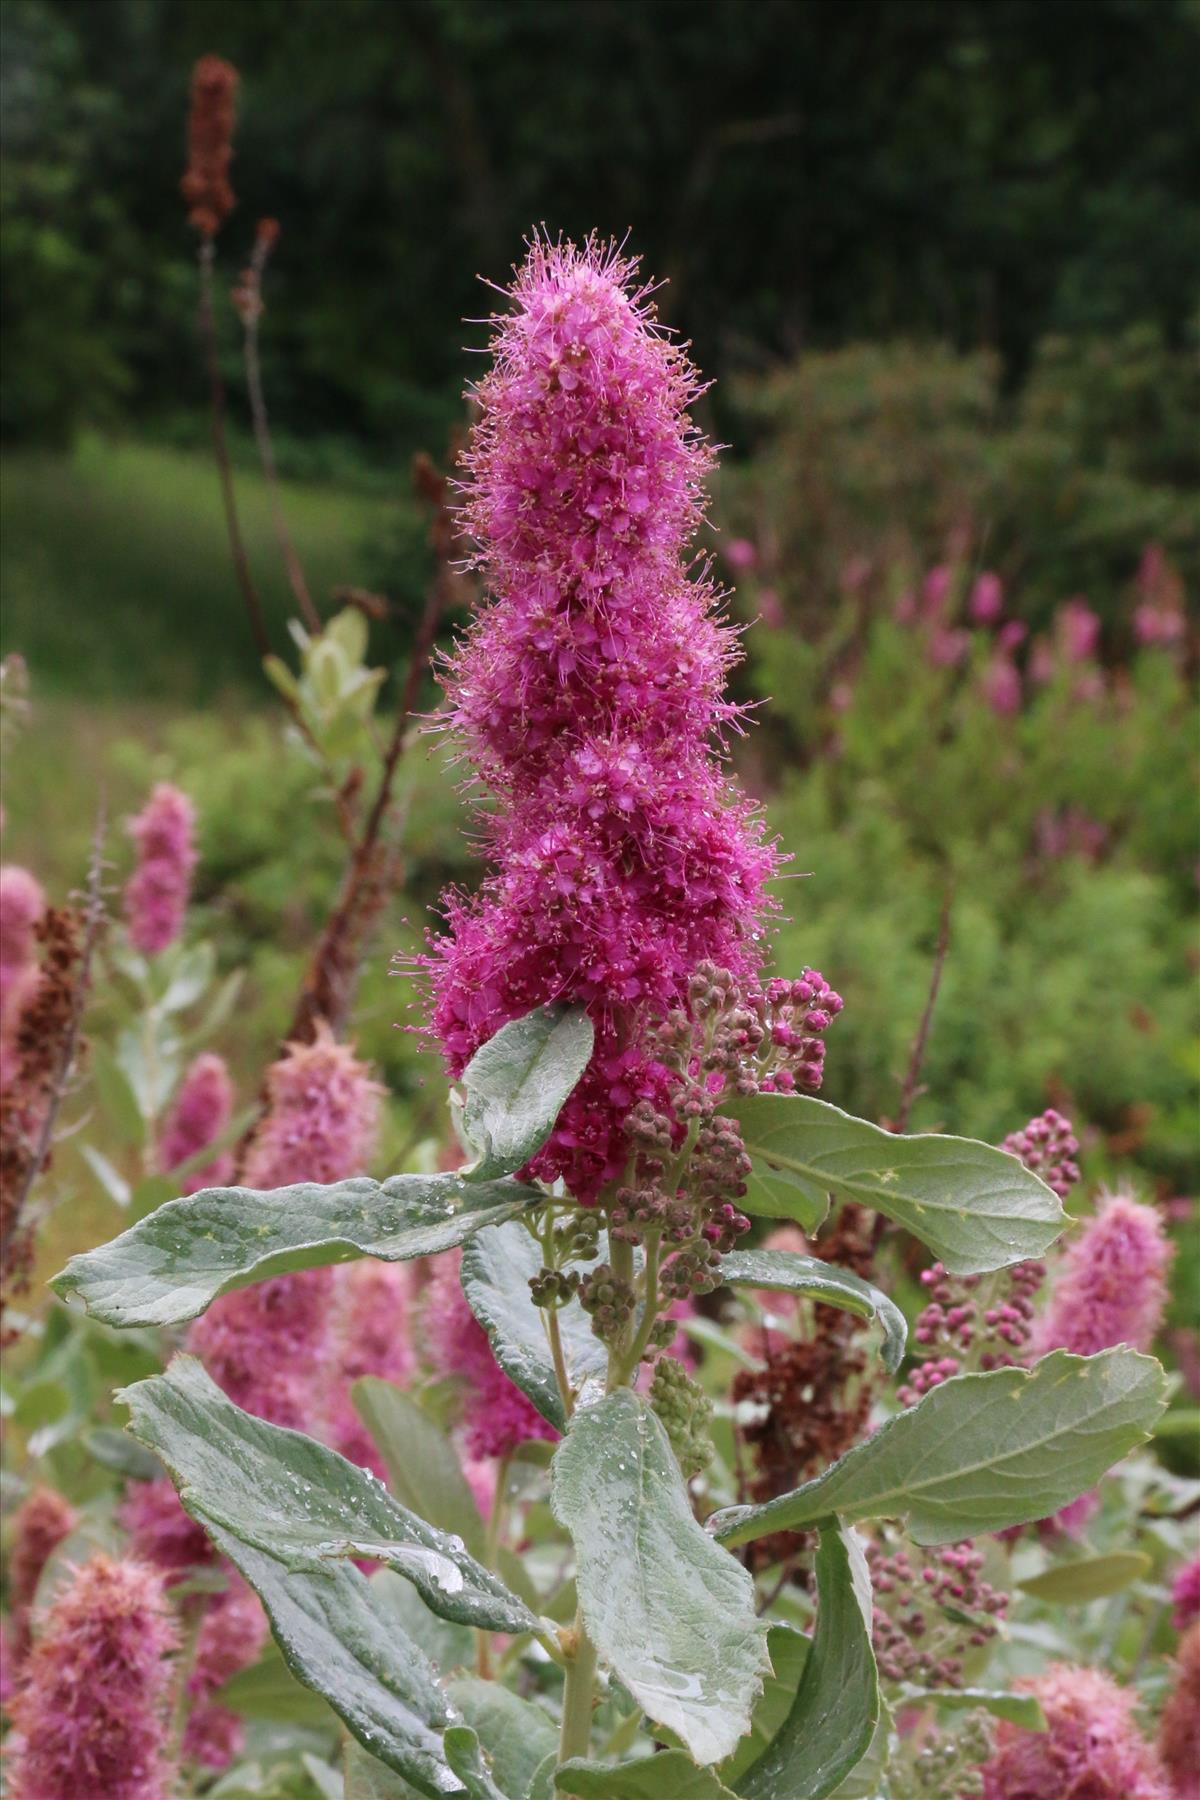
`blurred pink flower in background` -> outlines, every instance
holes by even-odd
[[[157,1158],[159,1169],[166,1174],[209,1147],[224,1133],[230,1123],[234,1099],[232,1082],[223,1058],[207,1051],[196,1058],[186,1072],[161,1136]],[[228,1184],[234,1169],[232,1151],[225,1150],[181,1180],[180,1192],[186,1196],[206,1187]]]
[[[734,538],[725,547],[725,557],[732,569],[741,574],[757,566],[758,554],[755,545],[747,538]]]
[[[36,927],[46,907],[42,887],[30,872],[16,864],[0,868],[0,1092],[11,1084],[18,1070],[17,1038],[22,1016],[40,981],[37,949]]]
[[[1060,604],[1055,613],[1055,626],[1059,644],[1066,662],[1073,664],[1091,660],[1098,650],[1101,626],[1100,618],[1082,597],[1075,597]]]
[[[1020,673],[1011,658],[998,652],[991,659],[983,671],[981,686],[985,701],[994,713],[1001,716],[1013,716],[1021,709],[1022,686]]]
[[[1049,1729],[1035,1732],[1003,1720],[998,1723],[994,1752],[982,1771],[984,1800],[1171,1800],[1171,1790],[1156,1752],[1142,1735],[1133,1717],[1138,1694],[1122,1688],[1100,1670],[1054,1664],[1037,1677],[1017,1679],[1016,1690],[1033,1694],[1043,1707]]]
[[[144,810],[130,821],[128,828],[137,848],[137,866],[125,889],[124,904],[131,942],[145,955],[155,955],[181,935],[197,854],[193,843],[194,809],[189,798],[171,783],[157,784]]]
[[[994,571],[982,571],[972,585],[968,606],[969,616],[976,624],[994,624],[1000,617],[1003,609],[1004,589],[1002,579]]]

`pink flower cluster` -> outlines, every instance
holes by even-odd
[[[0,1092],[10,1085],[18,1070],[17,1038],[21,1019],[40,980],[35,929],[45,909],[44,893],[34,876],[18,865],[0,867]]]
[[[493,367],[478,387],[465,512],[492,595],[450,664],[445,677],[455,729],[498,804],[486,825],[497,868],[473,899],[454,892],[445,900],[448,933],[431,943],[432,1026],[454,1075],[501,1025],[552,999],[586,1004],[598,1034],[593,1060],[533,1170],[591,1202],[627,1163],[625,1118],[638,1099],[660,1099],[661,1080],[641,1042],[646,1022],[684,1001],[689,974],[706,958],[742,977],[758,967],[766,884],[778,862],[756,815],[726,779],[715,756],[716,735],[737,716],[721,694],[735,644],[710,581],[685,567],[685,548],[703,516],[702,486],[713,460],[686,411],[699,388],[687,357],[656,326],[646,290],[633,287],[634,266],[610,248],[536,242],[515,281],[512,311],[496,324]]]
[[[1200,1555],[1181,1567],[1175,1577],[1171,1589],[1173,1606],[1172,1621],[1177,1631],[1183,1631],[1200,1618]]]
[[[1143,1737],[1133,1717],[1137,1694],[1121,1688],[1100,1670],[1058,1664],[1034,1678],[1018,1679],[1016,1689],[1034,1694],[1046,1715],[1048,1730],[1032,1731],[1003,1720],[998,1725],[994,1753],[982,1770],[984,1800],[1171,1800],[1171,1788],[1153,1747]]]
[[[459,1253],[440,1256],[422,1299],[422,1349],[432,1369],[439,1375],[463,1377],[464,1390],[463,1426],[467,1456],[475,1460],[507,1456],[521,1444],[532,1439],[555,1440],[558,1435],[497,1364],[485,1332],[470,1309],[459,1280]]]
[[[171,1665],[168,1659],[177,1646],[177,1633],[158,1573],[141,1565],[96,1555],[76,1572],[48,1610],[10,1709],[14,1730],[6,1745],[10,1800],[82,1800],[83,1796],[104,1796],[106,1800],[165,1800],[172,1787],[166,1752]]]
[[[158,1167],[167,1174],[213,1144],[228,1127],[232,1114],[234,1093],[227,1067],[220,1056],[206,1051],[197,1057],[188,1068],[160,1138],[157,1155]],[[227,1150],[182,1179],[180,1189],[185,1196],[206,1187],[228,1184],[233,1174],[233,1155]]]
[[[920,1552],[922,1560],[918,1568],[906,1548],[889,1552],[884,1544],[869,1541],[867,1548],[874,1600],[872,1636],[880,1674],[891,1682],[912,1682],[923,1688],[962,1686],[965,1655],[995,1637],[1008,1608],[1008,1596],[991,1585],[983,1576],[984,1555],[969,1541]]]
[[[1087,1356],[1124,1342],[1144,1351],[1150,1347],[1161,1322],[1166,1296],[1166,1273],[1173,1253],[1157,1211],[1122,1195],[1108,1196],[1064,1251],[1049,1303],[1035,1335],[1038,1355],[1059,1348]]]
[[[212,1768],[224,1768],[244,1746],[245,1723],[236,1711],[215,1702],[212,1697],[237,1672],[255,1663],[269,1635],[269,1625],[260,1601],[239,1575],[231,1574],[230,1587],[208,1600],[198,1634],[195,1659],[186,1684],[190,1706],[182,1747],[184,1758]]]
[[[373,1151],[383,1090],[349,1046],[337,1043],[323,1021],[312,1043],[292,1043],[266,1076],[267,1114],[250,1147],[243,1172],[244,1184],[251,1188],[270,1189],[302,1182],[328,1184],[364,1171]]]
[[[136,949],[149,956],[161,952],[181,934],[197,855],[194,845],[194,809],[188,797],[172,784],[157,784],[143,811],[130,821],[128,829],[136,844],[137,866],[125,889],[124,903],[130,938]]]
[[[1052,1107],[1029,1122],[1022,1130],[1007,1135],[1000,1148],[1015,1156],[1032,1172],[1039,1176],[1060,1199],[1064,1199],[1081,1178],[1077,1160],[1079,1146],[1070,1122]]]

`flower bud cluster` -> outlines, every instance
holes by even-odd
[[[986,1299],[981,1305],[981,1276],[951,1276],[939,1261],[920,1276],[929,1298],[914,1327],[913,1340],[925,1356],[897,1393],[902,1405],[911,1406],[926,1393],[961,1372],[965,1364],[987,1370],[1026,1362],[1035,1333],[1035,1298],[1046,1277],[1046,1265],[1030,1259],[987,1278]],[[1006,1138],[1001,1147],[1018,1158],[1063,1200],[1079,1180],[1078,1144],[1069,1120],[1053,1109],[1049,1109]]]
[[[710,1432],[713,1405],[701,1387],[692,1379],[684,1365],[671,1356],[663,1356],[657,1361],[648,1394],[651,1406],[663,1424],[685,1479],[689,1479],[701,1473],[712,1459],[713,1447]]]
[[[1061,1199],[1065,1199],[1081,1177],[1076,1159],[1079,1147],[1069,1120],[1052,1108],[1032,1120],[1020,1131],[1007,1135],[1001,1147],[1018,1158],[1029,1170],[1039,1176]]]
[[[609,1263],[602,1263],[579,1282],[578,1291],[581,1307],[591,1317],[593,1333],[604,1342],[612,1342],[619,1338],[633,1315],[636,1303],[633,1286],[615,1274]]]
[[[1008,1605],[1008,1597],[982,1578],[984,1555],[968,1541],[921,1552],[920,1566],[903,1546],[889,1553],[885,1543],[868,1543],[867,1554],[874,1594],[873,1641],[880,1674],[886,1681],[911,1683],[929,1688],[962,1686],[964,1654],[994,1638]]]
[[[1001,1272],[1006,1291],[981,1309],[978,1293],[981,1276],[951,1276],[940,1261],[922,1273],[920,1280],[929,1297],[913,1331],[914,1342],[927,1352],[927,1359],[917,1366],[897,1394],[903,1406],[913,1405],[923,1395],[959,1373],[978,1344],[982,1346],[976,1359],[978,1368],[988,1370],[1023,1362],[1034,1332],[1035,1310],[1034,1298],[1045,1278],[1045,1264],[1028,1260]]]

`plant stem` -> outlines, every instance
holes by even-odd
[[[219,361],[213,294],[213,270],[214,246],[211,238],[205,237],[199,247],[200,293],[199,321],[206,361],[210,392],[212,440],[219,475],[227,529],[236,577],[245,602],[256,649],[261,658],[270,653],[270,641],[260,600],[250,569],[238,519],[231,467],[226,438],[226,394]]]
[[[483,1563],[486,1568],[494,1570],[505,1517],[508,1480],[511,1457],[506,1455],[500,1459],[496,1473],[496,1483],[485,1536]],[[491,1679],[493,1675],[491,1652],[491,1633],[481,1627],[476,1633],[477,1655],[477,1672],[481,1678]]]
[[[556,1378],[563,1404],[564,1412],[569,1420],[574,1409],[574,1397],[567,1368],[556,1308],[552,1307],[546,1310],[545,1321]]]
[[[587,1634],[581,1612],[577,1610],[574,1628],[574,1650],[566,1665],[559,1761],[564,1762],[573,1757],[587,1757],[590,1747],[594,1689],[597,1659],[595,1648]]]

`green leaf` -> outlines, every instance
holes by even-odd
[[[346,1746],[343,1758],[344,1780],[344,1800],[409,1800],[419,1792],[391,1769],[369,1754],[357,1742],[349,1741]]]
[[[903,1704],[916,1706],[928,1703],[953,1710],[981,1710],[1029,1730],[1046,1730],[1047,1722],[1041,1706],[1033,1695],[1008,1691],[973,1688],[928,1690],[905,1688],[903,1692]]]
[[[80,1144],[80,1152],[107,1195],[121,1208],[127,1207],[131,1197],[130,1183],[99,1150],[88,1144]]]
[[[371,1589],[381,1611],[394,1620],[403,1634],[415,1641],[441,1677],[456,1669],[473,1665],[477,1646],[476,1634],[468,1627],[439,1617],[430,1610],[410,1582],[386,1568],[380,1568],[369,1577]]]
[[[461,1269],[462,1287],[472,1310],[485,1330],[499,1365],[548,1421],[562,1432],[566,1419],[546,1329],[547,1313],[533,1305],[527,1281],[542,1267],[543,1258],[537,1242],[519,1220],[478,1232],[464,1250]],[[586,1379],[603,1375],[608,1356],[578,1302],[570,1301],[557,1315],[572,1391],[578,1396]]]
[[[433,1611],[452,1620],[486,1629],[520,1633],[536,1628],[536,1617],[502,1582],[466,1552],[461,1540],[438,1531],[394,1500],[368,1472],[304,1435],[260,1421],[229,1402],[194,1357],[176,1356],[165,1374],[126,1388],[120,1396],[130,1408],[133,1434],[161,1457],[178,1486],[183,1507],[208,1529],[217,1524],[246,1542],[286,1558],[289,1568],[318,1567],[353,1556],[378,1560],[410,1580]]]
[[[484,1226],[512,1218],[540,1195],[511,1181],[473,1184],[451,1175],[396,1176],[382,1183],[360,1176],[328,1186],[307,1183],[266,1191],[235,1187],[206,1189],[166,1204],[101,1248],[74,1257],[50,1285],[63,1297],[76,1293],[92,1315],[112,1325],[176,1325],[198,1316],[220,1295],[279,1274],[368,1256],[398,1262],[452,1248]]]
[[[366,1376],[352,1384],[351,1401],[380,1452],[393,1494],[405,1505],[429,1523],[462,1539],[473,1556],[483,1556],[485,1527],[452,1443],[431,1417],[410,1396],[386,1380]]]
[[[671,1750],[618,1765],[607,1765],[575,1759],[560,1765],[556,1772],[557,1791],[585,1800],[669,1800],[735,1800],[730,1790],[710,1769],[700,1768],[682,1751]]]
[[[733,1755],[721,1763],[716,1771],[728,1786],[736,1787],[740,1776],[761,1757],[788,1717],[810,1648],[810,1639],[794,1627],[782,1624],[771,1624],[767,1641],[772,1671],[765,1679],[763,1693],[754,1705],[749,1733],[741,1739]]]
[[[148,1480],[163,1476],[165,1472],[159,1459],[145,1449],[125,1431],[111,1427],[97,1427],[87,1432],[82,1440],[84,1448],[100,1464],[121,1475],[137,1480]]]
[[[821,1218],[829,1190],[881,1212],[921,1239],[954,1274],[987,1271],[1042,1254],[1063,1230],[1067,1219],[1055,1194],[1012,1155],[982,1143],[950,1136],[892,1134],[812,1097],[766,1093],[730,1101],[728,1110],[736,1116],[755,1171],[744,1207],[772,1217],[789,1217],[811,1230],[813,1207]]]
[[[727,1254],[721,1265],[722,1279],[731,1285],[744,1285],[803,1294],[812,1299],[877,1321],[883,1330],[882,1359],[889,1372],[894,1372],[904,1356],[908,1330],[903,1313],[883,1292],[852,1273],[816,1258],[785,1251],[752,1250]]]
[[[497,1784],[506,1796],[524,1797],[541,1763],[557,1749],[558,1729],[548,1713],[536,1703],[523,1699],[496,1681],[465,1675],[454,1678],[447,1686],[452,1701],[477,1735]]]
[[[146,1141],[147,1126],[131,1082],[107,1045],[100,1039],[91,1044],[89,1050],[91,1069],[103,1111],[122,1143],[141,1145]]]
[[[1103,1473],[1148,1436],[1164,1403],[1164,1375],[1158,1362],[1122,1346],[1085,1359],[1058,1350],[1028,1369],[1010,1368],[953,1378],[889,1421],[813,1481],[759,1507],[728,1510],[708,1522],[722,1543],[737,1544],[781,1529],[796,1530],[835,1513],[847,1521],[877,1518],[907,1518],[909,1535],[922,1546],[950,1542],[1046,1517],[1094,1485]]]
[[[256,1663],[237,1672],[212,1695],[214,1703],[228,1708],[247,1718],[307,1725],[318,1728],[332,1724],[326,1702],[308,1687],[301,1684],[291,1672],[278,1647],[272,1640]]]
[[[1016,1584],[1020,1590],[1039,1600],[1065,1604],[1082,1604],[1117,1593],[1144,1577],[1151,1569],[1151,1559],[1143,1553],[1127,1551],[1061,1562]]]
[[[697,1762],[712,1763],[731,1753],[750,1725],[752,1707],[767,1671],[766,1626],[755,1616],[753,1584],[741,1564],[720,1549],[695,1521],[677,1462],[661,1423],[635,1393],[625,1388],[576,1413],[552,1464],[551,1507],[576,1544],[578,1598],[588,1631],[600,1654],[651,1719],[674,1730]]]
[[[577,1083],[593,1053],[594,1027],[585,1010],[548,1004],[504,1026],[476,1052],[461,1077],[465,1096],[461,1130],[479,1157],[469,1171],[472,1179],[485,1180],[513,1173],[533,1156],[550,1134],[562,1106]]]
[[[205,1524],[218,1550],[226,1555],[260,1596],[285,1659],[299,1680],[325,1698],[364,1747],[412,1784],[421,1795],[439,1796],[463,1791],[445,1760],[442,1733],[453,1720],[452,1710],[424,1656],[372,1602],[371,1587],[359,1571],[347,1563],[293,1566],[288,1558],[250,1544],[206,1519]]]
[[[211,982],[215,969],[215,953],[211,943],[204,941],[191,946],[179,955],[171,971],[169,982],[158,1004],[162,1012],[168,1014],[185,1010],[197,1001]]]
[[[854,1533],[827,1523],[821,1530],[815,1566],[818,1602],[815,1632],[791,1711],[763,1757],[742,1778],[738,1791],[749,1800],[825,1800],[851,1772],[868,1751],[880,1717],[880,1698],[871,1638],[872,1612],[871,1589],[864,1549]]]

